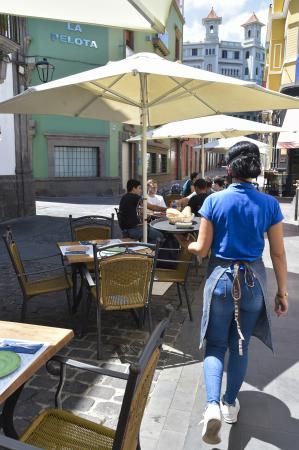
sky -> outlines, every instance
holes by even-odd
[[[222,17],[222,23],[219,29],[219,34],[220,40],[242,41],[244,37],[244,28],[240,26],[246,22],[254,11],[260,21],[266,25],[267,24],[268,12],[270,0],[211,0],[210,2],[199,0],[184,0],[184,12],[185,22],[183,40],[191,42],[198,42],[204,39],[205,33],[205,29],[202,23],[202,18],[207,17],[213,5],[213,7],[218,16]],[[265,43],[266,26],[262,27],[262,43]]]

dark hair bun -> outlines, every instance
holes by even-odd
[[[229,149],[226,158],[227,165],[231,167],[232,176],[238,178],[256,178],[261,172],[261,165],[259,148],[255,144],[248,141],[240,141]]]

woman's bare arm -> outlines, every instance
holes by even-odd
[[[198,238],[196,242],[193,242],[189,244],[188,249],[191,253],[198,255],[202,257],[206,257],[207,256],[211,246],[213,239],[213,226],[212,222],[202,217],[200,223]]]
[[[287,284],[287,265],[283,239],[283,229],[282,222],[280,222],[270,227],[267,233],[270,247],[270,254],[276,278],[278,288],[277,293],[275,300],[275,311],[278,316],[287,313],[288,307]]]

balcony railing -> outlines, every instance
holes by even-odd
[[[20,18],[15,16],[3,15],[0,14],[0,35],[18,44],[20,44]]]

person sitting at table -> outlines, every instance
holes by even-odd
[[[192,174],[191,172],[190,178],[184,183],[182,191],[183,196],[185,197],[189,196],[192,192],[192,186],[196,180],[197,179],[199,178],[199,173],[197,172],[193,172]]]
[[[119,208],[119,225],[122,231],[124,237],[128,237],[132,239],[138,240],[142,240],[143,236],[143,230],[142,223],[139,222],[137,210],[140,206],[142,200],[141,193],[142,195],[142,190],[140,181],[133,179],[129,179],[127,183],[127,193],[123,195],[120,201]],[[152,228],[148,227],[148,241],[151,243],[155,243],[157,239],[163,240],[163,234],[157,230]],[[148,207],[150,210],[152,205],[148,204]]]
[[[220,177],[221,176],[216,176],[214,179],[213,183],[212,188],[214,192],[223,191],[221,190],[225,189],[225,182],[224,178]]]
[[[150,209],[154,211],[166,211],[166,205],[164,200],[162,196],[157,194],[158,185],[156,180],[150,179],[147,183],[148,203],[148,209]]]
[[[202,206],[204,201],[207,197],[208,196],[207,191],[207,184],[205,180],[203,179],[199,179],[194,182],[195,195],[191,197],[188,203],[188,207],[189,205],[193,214],[194,213],[198,218],[200,216],[199,212],[198,212],[201,207]]]
[[[212,188],[213,183],[212,179],[208,176],[205,177],[206,185],[206,191],[208,195],[212,194],[214,192]]]

